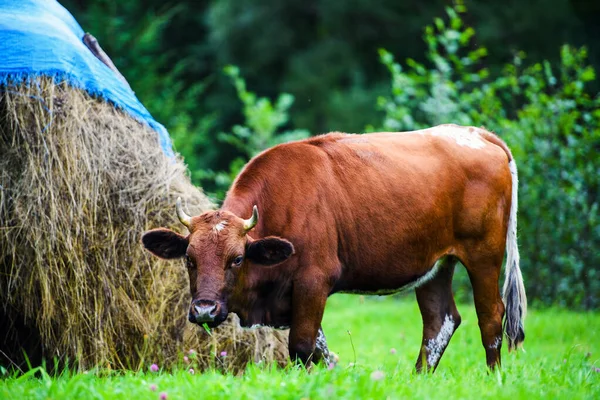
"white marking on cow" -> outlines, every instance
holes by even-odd
[[[328,348],[325,336],[321,328],[319,328],[318,333],[316,340],[315,350],[320,351],[322,357],[325,364],[329,366],[333,361],[335,365],[337,362],[330,352]]]
[[[218,223],[213,227],[213,228],[215,232],[219,232],[223,230],[227,225],[227,221],[222,221]]]
[[[475,149],[480,149],[485,147],[488,142],[481,137],[477,128],[465,127],[453,124],[446,124],[435,127],[419,130],[403,132],[383,132],[377,133],[381,136],[394,136],[400,134],[404,135],[411,134],[428,135],[440,137],[446,137],[454,140],[458,145]],[[341,143],[348,143],[352,144],[357,143],[369,143],[368,135],[349,135],[338,140]]]
[[[284,325],[280,326],[273,326],[258,324],[254,324],[249,327],[242,327],[242,329],[247,330],[252,330],[266,327],[278,330],[284,330],[289,329],[289,326]]]
[[[496,337],[495,341],[489,346],[489,349],[498,349],[500,346],[502,342],[502,338],[500,337]]]
[[[327,350],[327,348],[326,339],[322,330],[323,329],[319,329],[318,334],[316,340],[316,347],[319,349],[323,350]]]
[[[460,126],[452,124],[447,124],[431,128],[406,132],[401,132],[404,134],[412,134],[427,135],[450,138],[455,140],[458,145],[475,149],[480,149],[486,146],[486,141],[479,135],[479,131],[475,129]]]
[[[452,316],[446,315],[445,319],[436,338],[428,340],[426,347],[427,353],[427,362],[430,367],[434,367],[436,365],[448,344],[451,337],[454,331],[454,322]]]
[[[477,131],[470,131],[466,128],[455,125],[444,125],[428,130],[428,131],[432,136],[448,137],[454,139],[458,145],[478,149],[485,147],[486,143],[481,137]]]
[[[340,291],[343,293],[355,294],[376,295],[382,296],[383,295],[388,295],[403,292],[419,287],[424,284],[431,280],[438,272],[444,259],[445,258],[440,258],[428,272],[414,281],[406,285],[399,288],[389,289],[384,289],[373,291],[350,290]]]
[[[443,259],[439,259],[429,271],[425,274],[413,282],[407,285],[402,288],[403,291],[408,290],[419,287],[432,279],[438,272],[442,263]]]

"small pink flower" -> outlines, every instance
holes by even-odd
[[[195,355],[195,351],[194,349],[190,349],[188,352],[188,354],[192,356]]]
[[[150,370],[153,372],[158,372],[159,370],[159,368],[157,364],[153,364],[150,366]]]
[[[329,362],[328,369],[329,370],[331,370],[335,368],[335,365],[332,361],[330,364]]]
[[[597,373],[600,373],[600,368],[597,367],[593,370]]]
[[[397,351],[395,348],[391,348],[390,350],[390,354],[394,355],[395,353],[396,355]]]
[[[377,370],[379,371],[374,371],[370,376],[372,380],[377,381],[381,380],[385,377],[385,373],[382,371],[381,371]]]
[[[187,371],[191,374],[194,375],[195,373],[194,369],[192,368],[191,368]]]
[[[149,387],[151,391],[156,391],[157,389],[157,388],[156,384],[151,384]]]
[[[226,357],[227,355],[227,351],[222,351],[220,354],[221,357]]]
[[[184,356],[183,359],[185,363],[189,363],[189,359],[188,356]]]
[[[161,392],[159,396],[160,400],[167,400],[167,393],[165,392]]]

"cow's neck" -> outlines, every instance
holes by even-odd
[[[221,209],[229,211],[242,218],[248,218],[252,211],[252,206],[258,205],[260,209],[260,204],[257,204],[257,200],[261,198],[266,193],[261,193],[266,189],[264,183],[264,182],[246,174],[246,170],[243,170],[233,183],[228,192],[224,201]]]
[[[262,212],[261,205],[257,204],[256,197],[249,193],[242,193],[234,188],[232,188],[225,199],[221,208],[221,210],[230,212],[239,217],[245,219],[250,218],[254,204],[259,206],[259,225],[261,221],[260,215]]]
[[[239,278],[238,282],[243,287],[239,287],[235,297],[231,299],[231,310],[237,313],[243,326],[249,327],[255,325],[261,325],[277,327],[284,327],[290,325],[291,309],[291,279],[287,278],[288,274],[282,269],[283,265],[268,267],[257,265],[249,265],[247,270]]]
[[[224,211],[228,211],[241,218],[246,218],[246,214],[251,214],[253,205],[249,203],[251,202],[239,197],[228,196],[225,200],[221,208]]]

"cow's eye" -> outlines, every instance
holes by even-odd
[[[240,255],[235,258],[232,263],[233,266],[238,267],[242,264],[243,260],[243,256]]]
[[[194,266],[192,261],[190,257],[186,256],[186,266],[188,269],[192,269]]]

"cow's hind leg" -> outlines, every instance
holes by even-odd
[[[439,272],[429,281],[416,289],[416,295],[423,321],[423,335],[421,349],[415,366],[418,372],[434,371],[449,342],[451,337],[460,324],[461,318],[455,304],[451,288],[453,274],[457,259],[449,256],[439,261]]]
[[[485,349],[487,366],[493,369],[501,364],[502,322],[505,308],[499,290],[499,277],[501,270],[503,258],[503,253],[495,254],[491,253],[482,253],[475,257],[470,257],[465,263],[473,289],[474,301],[483,345]]]

